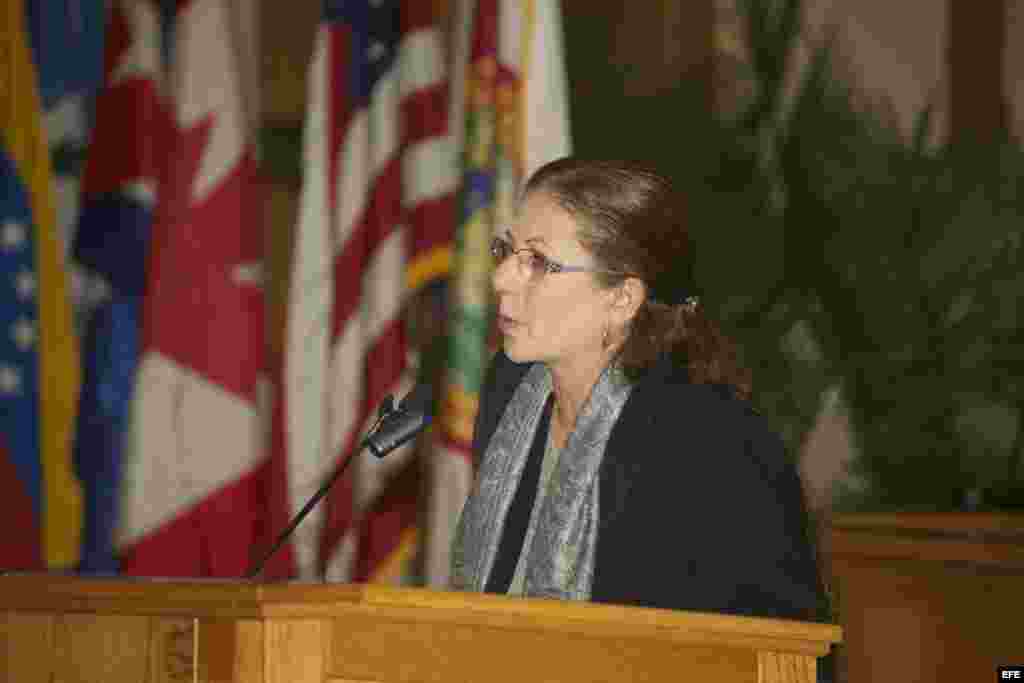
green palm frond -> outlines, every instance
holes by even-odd
[[[1020,254],[1021,216],[1024,211],[1024,152],[1011,143],[965,151],[931,146],[933,110],[925,107],[905,134],[890,111],[860,95],[856,86],[837,77],[834,34],[813,51],[792,95],[785,92],[800,27],[800,3],[792,0],[740,0],[755,86],[752,100],[719,141],[731,165],[720,165],[707,182],[726,227],[706,242],[750,245],[750,251],[768,257],[781,255],[782,269],[744,267],[744,257],[731,254],[740,265],[717,309],[753,367],[761,410],[771,416],[796,452],[815,420],[823,391],[841,385],[860,451],[851,474],[863,485],[840,502],[873,507],[948,508],[957,504],[965,489],[984,487],[1020,468],[1024,383],[1005,380],[1008,368],[1021,368],[1019,299],[1024,290]],[[817,350],[809,356],[795,351],[794,330]],[[768,234],[778,247],[765,249],[755,236]],[[723,271],[722,250],[708,267]],[[756,276],[775,269],[777,278]]]

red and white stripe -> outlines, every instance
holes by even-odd
[[[311,69],[309,103],[305,134],[305,177],[295,242],[283,374],[282,439],[287,461],[288,499],[294,514],[337,467],[349,456],[376,415],[376,408],[387,394],[404,395],[412,384],[402,316],[407,295],[406,268],[410,259],[416,222],[437,220],[455,185],[455,166],[446,132],[444,64],[441,44],[428,3],[406,2],[403,6],[403,34],[394,66],[377,84],[366,108],[354,109],[346,99],[347,34],[324,23],[318,31]],[[409,463],[413,449],[407,447],[380,460],[361,453],[321,507],[316,508],[296,532],[291,543],[296,573],[301,577],[325,576],[332,580],[364,579],[373,571],[374,560],[359,559],[361,531],[373,522],[367,513],[386,487]],[[372,543],[378,549],[389,544]]]

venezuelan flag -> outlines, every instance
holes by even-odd
[[[14,1],[0,5],[0,515],[5,521],[0,540],[0,568],[71,568],[77,563],[82,497],[71,467],[71,445],[79,379],[77,347],[72,321],[62,247],[58,236],[49,152],[43,128],[37,69],[30,50],[24,2]]]

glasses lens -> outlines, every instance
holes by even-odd
[[[500,266],[511,256],[515,256],[520,273],[525,277],[534,278],[540,276],[547,270],[548,260],[541,254],[531,249],[525,248],[515,252],[508,241],[497,237],[492,240],[490,250],[496,266]]]

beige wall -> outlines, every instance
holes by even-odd
[[[946,0],[807,0],[808,31],[819,40],[832,25],[838,28],[839,53],[852,70],[851,75],[871,98],[881,104],[888,101],[897,120],[905,131],[910,132],[917,114],[928,104],[934,107],[935,129],[940,138],[946,134],[949,105],[949,83],[946,73]]]
[[[945,74],[946,24],[945,0],[805,0],[804,38],[801,43],[790,85],[792,89],[813,50],[831,35],[836,37],[837,67],[876,105],[888,109],[906,132],[911,130],[916,115],[929,103],[935,108],[935,129],[939,138],[945,135],[948,115],[948,79]],[[726,90],[720,106],[729,107],[728,98],[742,91],[742,84],[730,83],[730,76],[738,72],[735,62],[745,59],[742,30],[735,16],[736,0],[714,0],[716,15],[716,44],[719,60],[719,87]]]
[[[840,46],[865,90],[891,99],[894,111],[904,128],[909,130],[916,114],[929,102],[935,107],[935,130],[939,140],[949,135],[951,83],[948,74],[949,8],[955,4],[972,14],[972,0],[806,0],[808,24],[820,36],[824,27],[832,23],[840,24]],[[1005,99],[1007,127],[1018,137],[1024,132],[1024,0],[974,0],[984,9],[1003,2],[1005,7],[1005,46],[1001,61],[1003,95]],[[967,39],[975,42],[976,49],[968,48],[966,52],[982,52],[997,43],[998,39],[975,36]],[[969,107],[974,103],[969,82],[961,85]],[[971,74],[969,65],[965,80],[983,81],[986,74]],[[984,107],[981,94],[976,102]]]

